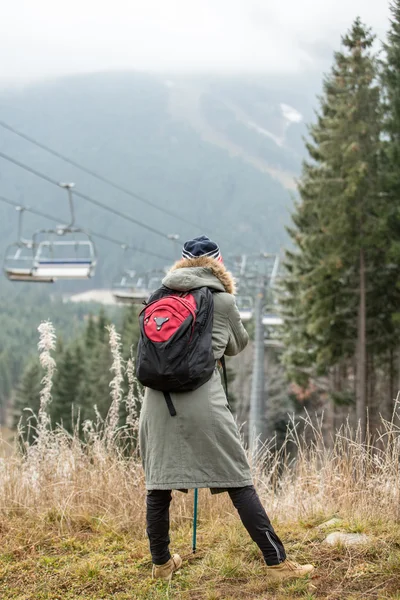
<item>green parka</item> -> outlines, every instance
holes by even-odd
[[[146,388],[141,414],[139,432],[141,453],[145,474],[147,489],[174,489],[209,488],[214,492],[233,487],[252,485],[251,473],[245,453],[241,443],[236,423],[229,408],[216,362],[216,368],[210,380],[195,391],[171,395],[177,414],[171,418],[162,392]],[[248,343],[248,335],[242,324],[234,296],[234,280],[223,264],[206,257],[188,260],[184,259],[175,264],[162,283],[173,290],[186,291],[203,286],[218,291],[214,295],[213,350],[216,361],[224,355],[233,356],[242,351]]]

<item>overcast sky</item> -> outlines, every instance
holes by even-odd
[[[387,0],[8,0],[0,1],[0,80],[29,80],[61,74],[116,69],[187,70],[258,70],[287,73],[312,68],[325,68],[326,61],[330,61],[333,49],[338,47],[340,36],[358,14],[382,39],[387,29],[389,13]]]

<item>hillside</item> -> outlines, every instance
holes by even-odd
[[[139,73],[109,73],[66,78],[0,91],[0,118],[51,147],[158,204],[180,214],[193,225],[187,225],[123,194],[4,130],[0,129],[0,150],[59,180],[73,180],[80,191],[133,216],[157,229],[186,238],[206,231],[220,241],[225,253],[259,249],[278,250],[285,241],[284,227],[291,206],[294,181],[301,163],[301,137],[305,130],[304,120],[309,119],[310,104],[306,98],[272,82],[268,85],[260,78],[164,77]],[[1,194],[11,199],[67,219],[66,193],[0,159]],[[176,255],[176,247],[137,226],[79,200],[77,207],[78,223],[148,250],[161,252],[169,263]],[[109,285],[116,276],[121,263],[121,250],[106,242],[98,242],[100,261],[96,285]],[[0,250],[13,239],[16,219],[13,208],[0,204]],[[146,268],[160,265],[162,261],[139,255],[130,257],[132,264]],[[25,235],[50,224],[28,214]]]

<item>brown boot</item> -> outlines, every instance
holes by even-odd
[[[157,565],[153,564],[152,575],[153,579],[163,579],[167,580],[172,578],[173,573],[181,567],[182,563],[182,559],[178,554],[174,554],[168,562],[162,565]]]
[[[289,560],[285,560],[285,561],[277,565],[267,567],[268,575],[277,580],[282,580],[299,578],[304,577],[311,573],[314,569],[314,566],[310,564],[302,565],[295,562]]]

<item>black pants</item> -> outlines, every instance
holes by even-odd
[[[228,492],[233,503],[238,512],[242,522],[252,539],[259,547],[264,557],[266,563],[270,566],[279,564],[286,559],[285,551],[282,543],[276,534],[253,485],[240,488],[232,488]],[[147,495],[147,533],[149,540],[153,564],[161,565],[167,562],[171,556],[169,550],[169,508],[172,497],[171,490],[150,490]]]

